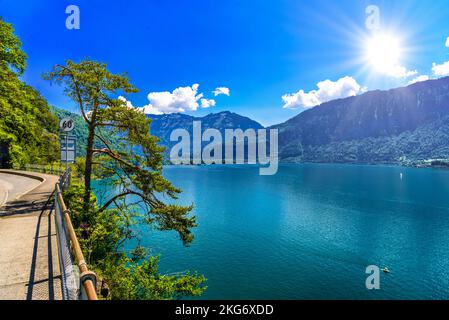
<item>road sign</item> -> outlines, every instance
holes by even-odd
[[[60,156],[61,154],[61,162],[69,163],[73,163],[75,162],[76,154],[76,137],[72,136],[62,136],[61,139],[60,143],[61,149]]]
[[[74,129],[75,125],[73,119],[66,117],[68,118],[65,118],[61,119],[60,124],[60,129],[64,132],[70,132]]]

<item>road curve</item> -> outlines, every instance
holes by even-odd
[[[35,188],[42,183],[42,181],[29,177],[12,174],[8,173],[0,172],[0,207],[5,204],[12,201],[16,200],[22,196]]]
[[[59,177],[45,174],[10,171],[0,170],[0,201],[4,201],[5,195],[7,193],[6,203],[0,207],[0,300],[50,300],[62,298],[61,281],[54,215],[52,198],[54,189]],[[33,179],[28,176],[33,176],[38,179]]]

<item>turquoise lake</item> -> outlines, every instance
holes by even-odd
[[[199,226],[194,229],[195,239],[192,246],[185,248],[175,232],[162,232],[143,227],[139,230],[143,244],[155,254],[161,253],[160,271],[167,274],[193,269],[206,276],[208,289],[201,298],[208,299],[449,299],[449,170],[422,169],[386,166],[333,165],[323,164],[300,164],[296,165],[281,165],[275,176],[260,176],[256,166],[206,166],[166,167],[163,174],[183,191],[179,203],[196,205],[194,210]],[[365,286],[367,265],[388,266],[390,274],[381,273],[380,290],[367,290]]]

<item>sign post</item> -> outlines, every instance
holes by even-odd
[[[69,137],[69,134],[74,128],[75,127],[73,119],[67,117],[60,120],[60,128],[65,137],[65,139],[64,144],[61,140],[61,162],[65,161],[66,167],[66,171],[68,168],[68,161],[75,162],[76,141],[75,137]],[[69,148],[69,141],[71,142],[71,146],[70,151]],[[69,156],[69,150],[70,152],[71,150],[71,156],[69,160]]]

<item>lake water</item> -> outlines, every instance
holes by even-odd
[[[224,166],[166,167],[163,174],[183,191],[179,201],[184,204],[194,204],[199,227],[194,229],[195,239],[191,247],[185,248],[175,233],[141,228],[142,244],[161,256],[161,272],[169,273],[194,269],[208,278],[208,289],[202,298],[207,299],[449,299],[449,171],[444,170],[378,166],[302,164],[298,165],[282,165],[275,176],[260,176],[258,168],[253,166]],[[367,265],[389,266],[390,274],[381,273],[380,290],[367,290],[365,286]]]

